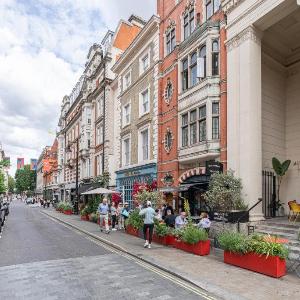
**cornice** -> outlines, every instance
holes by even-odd
[[[221,4],[223,12],[226,14],[230,13],[234,8],[241,4],[244,0],[221,0]]]

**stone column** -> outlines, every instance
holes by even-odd
[[[243,197],[249,208],[257,202],[262,195],[262,146],[261,93],[261,33],[251,25],[232,39],[227,42],[228,76],[228,168],[234,170],[236,175],[242,178],[243,188]],[[262,206],[261,204],[251,211],[251,220],[255,221],[263,218],[262,211]]]

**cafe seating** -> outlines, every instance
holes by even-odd
[[[295,223],[297,219],[300,215],[300,204],[299,204],[295,201],[290,201],[289,203],[290,211],[289,219],[290,223],[291,221],[294,217],[294,221]]]

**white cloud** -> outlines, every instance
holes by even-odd
[[[133,13],[147,19],[155,12],[156,0],[141,1],[137,0],[30,0],[0,0],[0,7],[0,140],[7,156],[10,156],[12,165],[11,174],[15,172],[17,157],[25,157],[26,162],[29,163],[29,159],[38,157],[43,147],[52,144],[54,136],[48,134],[49,130],[54,131],[58,120],[61,101],[65,94],[69,94],[79,78],[86,59],[89,47],[95,42],[100,42],[107,29],[114,30],[120,18],[127,19]]]

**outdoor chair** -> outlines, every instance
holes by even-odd
[[[296,200],[292,200],[288,202],[289,210],[289,211],[288,219],[290,219],[292,209],[291,208],[291,203],[297,203]]]
[[[291,210],[291,214],[289,218],[289,221],[291,221],[294,216],[294,221],[295,223],[298,217],[299,215],[300,217],[300,204],[296,203],[297,202],[293,202],[291,203],[290,204]]]

